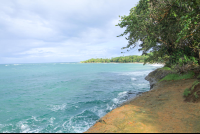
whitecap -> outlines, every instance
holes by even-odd
[[[125,96],[127,93],[127,91],[125,91],[120,93],[119,92],[118,96],[121,97]]]
[[[26,123],[28,122],[24,121],[21,121],[17,123],[17,126],[21,129],[20,133],[26,133],[30,131],[30,129],[28,125]]]
[[[120,101],[116,98],[115,98],[111,100],[115,103],[118,103]]]
[[[66,108],[66,104],[61,104],[63,105],[48,105],[50,106],[50,110],[54,111],[63,110]]]
[[[140,86],[143,85],[149,85],[149,83],[145,83],[141,84],[135,84]]]
[[[163,67],[165,65],[163,64],[149,64],[147,65],[154,66],[159,66]]]
[[[22,131],[20,132],[25,133],[29,132],[30,129],[28,125],[27,124],[23,124],[21,125],[21,129]]]
[[[136,81],[138,79],[134,78],[131,78],[132,81]]]
[[[91,111],[97,115],[97,116],[101,117],[105,115],[107,113],[102,109],[101,109],[96,106],[89,111]]]
[[[57,126],[52,130],[56,130],[59,126]],[[59,129],[59,131],[60,131],[60,130]]]
[[[148,82],[144,83],[131,83],[131,85],[135,86],[140,89],[143,88],[148,88],[149,84]]]
[[[52,125],[55,119],[54,117],[51,117],[49,120],[49,121]]]
[[[79,113],[78,115],[72,116],[69,120],[64,122],[62,125],[63,129],[67,130],[69,132],[81,133],[86,131],[90,128],[88,127],[91,127],[94,122],[90,117],[88,120],[87,116],[83,117],[80,118],[85,119],[81,121],[81,122],[76,119],[81,117],[79,115],[78,117]],[[88,110],[84,110],[79,114],[81,114],[85,112],[86,111]]]
[[[112,105],[106,104],[107,108],[105,109],[110,111],[114,109],[115,105],[113,103]]]
[[[55,133],[63,133],[62,130],[60,130]]]
[[[135,76],[140,76],[147,75],[153,70],[149,70],[147,71],[141,71],[131,72],[127,72],[119,73],[119,75],[127,75],[130,76],[128,75]]]
[[[44,121],[44,120],[48,120],[49,119],[45,118],[40,119],[34,116],[33,115],[31,119],[37,122]],[[29,120],[28,118],[27,120]]]
[[[31,120],[32,119],[35,121],[39,121],[38,118],[37,120],[35,116],[32,116]]]
[[[111,106],[107,105],[107,110],[112,110],[113,109],[118,105],[122,103],[128,99],[128,91],[124,91],[124,92],[119,93],[117,97],[112,99],[113,104]]]
[[[10,133],[12,132],[5,130],[7,131],[3,131],[3,133]]]
[[[39,132],[43,129],[34,129],[36,130],[28,131],[28,133],[41,133]]]

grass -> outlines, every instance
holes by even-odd
[[[160,69],[166,70],[170,70],[172,69],[168,67],[164,67]]]
[[[189,88],[186,88],[183,93],[183,96],[186,97],[190,94],[191,94],[191,92]]]
[[[193,84],[191,90],[193,90],[196,85],[200,83],[197,79]]]
[[[192,78],[195,74],[193,71],[189,71],[189,72],[182,75],[178,74],[174,73],[176,74],[169,74],[160,80],[159,82],[166,80],[175,80],[188,79]]]
[[[194,88],[196,85],[200,83],[197,79],[195,82],[193,82],[191,89],[187,88],[184,90],[183,95],[185,97],[186,97],[191,94],[191,92]],[[199,97],[195,91],[194,96],[196,99]]]
[[[195,91],[194,95],[196,99],[199,97]]]

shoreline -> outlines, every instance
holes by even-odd
[[[147,133],[151,132],[153,133],[157,132],[164,133],[178,133],[182,132],[187,133],[195,133],[200,132],[200,124],[199,126],[200,114],[199,110],[200,106],[200,103],[186,103],[183,98],[182,93],[185,88],[189,88],[196,79],[186,79],[188,80],[167,81],[163,81],[156,85],[152,90],[145,92],[138,96],[124,103],[120,106],[111,111],[101,118],[91,127],[84,133],[127,133],[141,133],[145,132]]]
[[[127,101],[121,102],[123,103],[118,105],[120,106],[118,106],[111,111],[109,113],[116,109],[121,107],[125,105],[130,103],[131,101],[135,101],[133,100],[139,97],[144,93],[149,92],[151,90],[155,90],[153,89],[157,87],[156,86],[152,89],[148,89],[150,90],[141,93],[137,95],[126,100]],[[102,117],[96,121],[97,122],[86,131],[83,133],[87,133],[88,131],[89,130],[99,122],[101,122],[101,119],[108,114],[108,113]],[[153,63],[155,64],[146,63],[146,64],[158,66],[163,66],[166,64],[159,64],[157,63],[158,64]],[[137,62],[131,62],[133,63],[142,64],[144,63]],[[116,62],[111,62],[114,63],[118,63]],[[155,68],[154,72],[156,70]]]
[[[147,132],[147,133],[151,132],[155,133],[156,132],[169,133],[174,132],[178,133],[183,132],[190,132],[194,133],[200,132],[200,125],[198,125],[200,118],[200,114],[199,110],[200,106],[200,103],[186,103],[184,100],[183,93],[185,89],[191,87],[193,83],[196,79],[192,77],[191,79],[171,81],[163,81],[155,84],[150,90],[137,95],[129,99],[121,104],[116,108],[111,111],[102,117],[92,126],[86,131],[83,133],[102,133],[106,132],[110,133],[110,132],[114,133],[118,132],[123,133],[140,133]]]
[[[141,93],[133,97],[127,99],[126,101],[122,102],[123,103],[118,105],[120,106],[118,106],[109,112],[109,113],[116,109],[121,107],[127,104],[128,104],[135,99],[139,97],[144,93],[149,92],[151,90],[152,90],[157,86],[154,86],[153,89],[150,88],[149,90]],[[96,121],[97,122],[86,131],[84,133],[88,132],[88,130],[89,130],[99,122],[101,122],[101,119],[108,114],[108,113],[102,117]],[[157,64],[159,63],[155,64],[157,63],[149,64],[151,63],[147,63],[145,64],[156,66],[163,66],[166,64]],[[131,62],[134,63],[138,64],[142,64],[144,63],[136,62]],[[118,62],[114,62],[112,63],[116,63]],[[147,75],[148,76],[151,72]],[[156,70],[155,68],[154,72]],[[149,84],[150,86],[150,83]]]
[[[151,63],[147,62],[146,64],[155,65],[166,65],[163,63]],[[90,63],[123,63],[121,62],[87,62]],[[131,63],[144,64],[144,62],[125,62],[127,63]],[[81,63],[80,61],[79,63]]]

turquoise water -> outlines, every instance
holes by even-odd
[[[144,65],[140,64],[118,64],[114,63],[106,64],[98,63],[100,64],[60,63],[45,63],[41,64],[0,64],[0,132],[28,132],[32,133],[39,132],[76,132],[84,132],[100,118],[126,100],[140,92],[144,92],[149,90],[149,82],[143,78],[148,75],[148,73],[161,66]]]

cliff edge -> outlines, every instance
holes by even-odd
[[[163,68],[159,68],[149,73],[145,78],[145,80],[149,81],[150,85],[150,90],[157,84],[155,83],[159,83],[157,82],[166,76],[171,73],[176,73],[174,71],[162,69]]]
[[[103,117],[98,120],[92,127],[88,129],[85,133],[144,133],[144,132],[148,133],[152,132],[153,133],[157,132],[162,133],[200,133],[200,127],[199,123],[200,119],[200,114],[199,110],[200,106],[200,103],[186,102],[184,96],[183,98],[183,93],[186,88],[190,88],[197,79],[195,78],[179,80],[172,81],[172,80],[157,82],[168,74],[173,72],[169,70],[164,70],[160,68],[148,74],[148,76],[144,78],[149,81],[151,86],[151,90],[143,93],[133,99],[128,101],[121,106],[115,109],[108,113]]]

